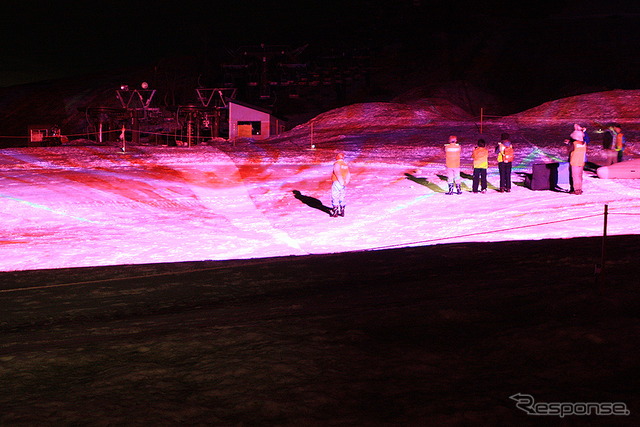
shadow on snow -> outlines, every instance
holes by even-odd
[[[303,195],[299,190],[293,190],[293,193],[296,199],[300,200],[300,201],[308,206],[319,210],[328,214],[330,214],[331,208],[326,206],[319,200],[313,197]]]

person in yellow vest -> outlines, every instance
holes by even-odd
[[[344,153],[338,153],[336,156],[336,160],[333,166],[332,177],[331,197],[332,207],[330,213],[331,217],[344,216],[345,212],[346,198],[346,186],[350,183],[351,176],[348,165],[344,160]]]
[[[457,137],[452,134],[449,138],[448,143],[444,146],[446,162],[448,189],[447,195],[453,194],[454,185],[456,186],[457,194],[461,194],[460,162],[461,148],[457,141]]]
[[[481,193],[486,193],[487,187],[488,150],[486,148],[486,143],[484,139],[479,139],[477,145],[472,152],[473,166],[473,184],[472,189],[473,193],[478,193],[479,187],[481,188]]]
[[[571,175],[570,174],[571,193],[578,195],[582,194],[583,174],[587,145],[582,139],[581,136],[574,132],[571,135],[571,140],[569,144]]]
[[[514,158],[514,151],[511,143],[509,133],[501,133],[501,140],[498,144],[495,151],[498,156],[498,164],[500,179],[500,192],[511,192],[511,178],[512,162]]]

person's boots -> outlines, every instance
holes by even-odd
[[[462,194],[461,186],[462,185],[458,184],[456,186],[457,193],[458,195]]]
[[[453,194],[454,184],[449,184],[449,189],[447,193],[444,194],[451,195]]]
[[[337,217],[339,212],[339,207],[334,205],[330,211],[330,216],[333,217]]]
[[[339,216],[344,217],[345,213],[345,206],[340,206],[338,214]]]

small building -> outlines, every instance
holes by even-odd
[[[57,125],[43,124],[39,124],[37,125],[28,125],[28,131],[29,133],[27,147],[53,146],[57,146],[69,140],[60,134],[60,130]]]
[[[244,103],[231,98],[228,102],[229,108],[229,140],[243,137],[257,139],[265,139],[283,132],[285,128],[283,121],[275,117],[270,110]]]
[[[43,142],[46,137],[49,136],[51,125],[30,125],[28,130],[29,132],[29,141],[28,146],[40,146]]]

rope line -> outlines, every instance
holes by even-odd
[[[553,224],[564,222],[580,220],[595,217],[601,216],[604,214],[594,214],[576,218],[572,218],[527,225],[520,226],[501,229],[470,233],[461,235],[444,237],[419,241],[405,243],[372,248],[369,250],[376,250],[407,246],[419,244],[430,243],[440,241],[487,234],[499,233],[521,229]]]
[[[140,275],[124,277],[99,279],[90,281],[73,282],[32,287],[25,287],[10,289],[0,289],[0,294],[5,293],[66,287],[88,285],[102,283],[123,281],[128,280],[152,278],[175,275],[197,273],[218,270],[229,267],[226,265],[217,265],[217,266],[184,271],[174,271],[145,275]],[[412,246],[460,238],[487,234],[500,233],[521,229],[572,221],[581,220],[605,215],[603,213],[595,214],[578,217],[525,225],[515,227],[471,233],[412,242],[407,242],[399,244],[382,246],[351,251],[347,251],[347,253],[354,253],[395,248]],[[247,260],[243,261],[243,265],[257,265],[266,263],[271,261],[271,257],[259,260]],[[609,215],[640,215],[635,213],[625,213],[609,212]]]
[[[64,283],[31,287],[25,287],[9,289],[0,289],[0,293],[8,293],[22,291],[47,289],[64,287],[88,285],[101,283],[125,281],[127,280],[151,278],[184,274],[198,273],[223,269],[229,267],[225,265],[216,265],[218,266],[182,271],[171,271],[160,273],[122,277],[101,279],[86,281]],[[243,265],[259,265],[270,261],[270,259],[266,258],[261,260],[247,260],[243,262]]]
[[[134,133],[150,135],[173,135],[175,131],[167,132],[156,132],[136,130],[130,129],[126,129],[126,133]],[[70,137],[95,136],[101,133],[97,131],[87,131],[87,132],[72,134],[63,134],[59,136]],[[30,139],[31,137],[27,135],[13,136],[6,136],[0,135],[0,139],[4,138],[7,139]],[[115,129],[113,130],[106,130],[101,132],[103,135],[111,133],[121,133],[123,129]]]

